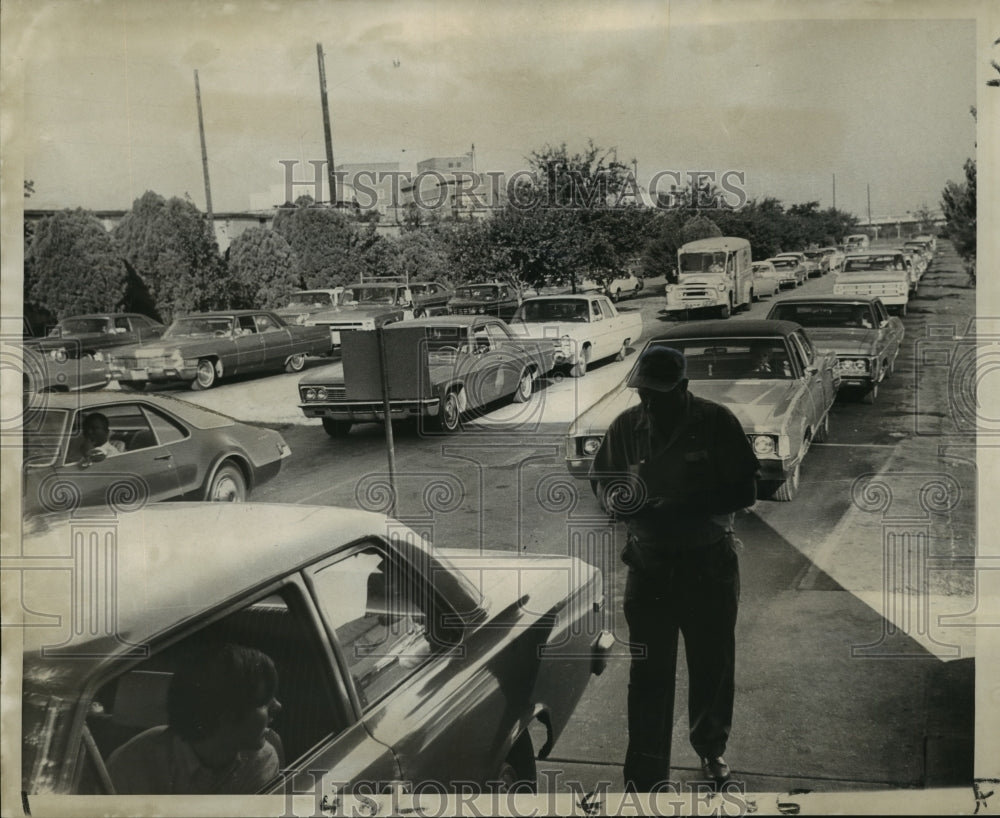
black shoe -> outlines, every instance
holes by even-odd
[[[701,760],[702,771],[706,779],[713,781],[717,786],[721,786],[731,779],[731,772],[729,766],[721,756],[711,758],[703,757]]]

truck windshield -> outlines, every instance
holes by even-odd
[[[526,301],[516,313],[516,318],[526,322],[542,322],[546,321],[567,322],[589,322],[589,313],[588,302],[584,299],[574,299]]]
[[[680,270],[681,274],[692,273],[721,273],[730,270],[729,255],[725,251],[717,252],[685,253],[680,256]]]

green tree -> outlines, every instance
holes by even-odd
[[[268,228],[255,227],[247,230],[236,238],[230,246],[228,256],[229,278],[232,284],[230,306],[250,308],[273,308],[283,306],[291,293],[300,286],[301,278],[297,259],[288,243],[280,233]]]
[[[42,219],[37,223],[26,253],[25,276],[25,301],[50,312],[59,318],[86,312],[115,310],[121,307],[126,295],[126,270],[110,236],[101,223],[91,212],[79,209],[64,210]]]
[[[285,239],[296,257],[304,286],[309,288],[342,286],[358,281],[361,275],[374,273],[366,256],[371,256],[372,249],[379,239],[373,222],[360,227],[340,211],[326,206],[315,205],[309,197],[299,197],[294,206],[280,208],[276,214],[273,229]]]
[[[523,204],[529,204],[533,207],[554,207],[589,210],[621,206],[626,199],[638,199],[638,187],[628,164],[618,161],[616,148],[606,150],[589,141],[586,150],[571,154],[565,142],[556,147],[547,145],[539,151],[533,151],[526,159],[533,173],[533,181],[524,183],[519,192],[524,194]]]
[[[723,235],[722,231],[714,221],[703,215],[698,215],[690,218],[685,221],[681,229],[681,240],[682,244],[701,239],[715,237]]]
[[[950,239],[957,253],[966,261],[974,261],[976,257],[976,245],[977,225],[976,221],[977,169],[975,160],[967,159],[964,168],[966,181],[959,183],[949,180],[942,192],[942,209],[946,222],[943,234]]]
[[[205,216],[191,202],[175,197],[166,199],[152,191],[148,191],[133,203],[133,207],[116,227],[112,235],[121,254],[132,266],[148,290],[161,315],[168,318],[176,314],[217,309],[228,305],[229,287],[226,268],[219,253],[218,246],[206,223]]]
[[[404,276],[413,281],[429,281],[446,282],[452,279],[449,252],[449,244],[445,236],[441,231],[425,229],[405,231],[393,243],[395,251],[391,259],[391,269],[395,275]]]

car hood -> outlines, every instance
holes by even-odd
[[[734,413],[747,433],[760,432],[778,433],[799,385],[796,380],[720,380],[716,381],[690,381],[689,388],[692,394],[724,405]],[[617,415],[639,402],[637,391],[620,385],[619,389],[608,394],[580,415],[572,424],[569,433],[572,437],[590,434],[603,434]]]
[[[345,383],[344,371],[342,362],[338,362],[332,364],[312,369],[303,377],[299,381],[299,386],[309,386],[328,385],[332,383],[341,384]]]
[[[590,326],[589,322],[563,322],[552,320],[533,322],[527,322],[517,319],[508,323],[509,330],[517,337],[526,338],[556,340],[563,335],[573,336],[578,333],[585,333]]]
[[[807,328],[808,337],[821,352],[847,353],[858,354],[873,352],[878,330],[859,328]]]
[[[908,273],[904,270],[873,270],[871,271],[848,272],[838,275],[835,283],[848,285],[862,283],[883,283],[887,281],[908,281]]]
[[[453,297],[448,302],[450,306],[457,307],[486,306],[513,301],[514,299],[510,298],[506,299],[497,298],[483,299],[473,299]]]
[[[320,310],[312,315],[312,320],[347,321],[356,321],[368,317],[373,318],[398,311],[403,308],[390,305],[368,305],[364,306],[351,304],[347,304],[337,307]]]

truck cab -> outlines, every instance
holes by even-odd
[[[733,237],[717,237],[686,243],[678,251],[678,282],[666,286],[666,312],[686,315],[691,310],[715,310],[720,318],[728,318],[735,310],[749,306],[753,298],[753,278],[750,243],[745,239]]]

